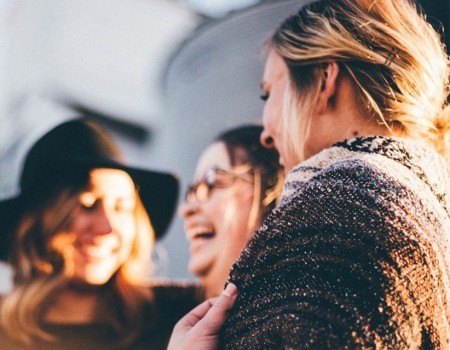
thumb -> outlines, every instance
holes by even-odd
[[[225,289],[221,294],[216,300],[209,311],[205,316],[199,323],[204,323],[208,330],[208,333],[212,335],[217,334],[228,316],[228,311],[231,310],[237,297],[237,289],[235,285],[230,282]]]

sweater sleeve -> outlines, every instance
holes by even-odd
[[[440,264],[440,252],[433,240],[437,236],[428,229],[436,226],[432,215],[416,196],[400,184],[384,177],[363,165],[352,168],[333,169],[318,176],[301,187],[285,205],[275,210],[266,220],[231,271],[230,281],[237,285],[239,292],[238,300],[224,328],[223,341],[228,349],[343,349],[384,348],[407,349],[417,346],[427,348],[444,333],[442,324],[448,321],[444,305],[445,294],[439,282]]]

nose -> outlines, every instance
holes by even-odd
[[[200,207],[197,201],[192,201],[185,200],[180,206],[178,209],[178,213],[181,218],[183,219],[184,223],[184,230],[186,239],[189,241],[189,238],[187,234],[189,225],[189,223],[199,211]]]
[[[178,212],[179,216],[185,220],[189,217],[193,215],[197,212],[198,212],[199,208],[198,202],[195,200],[185,200],[180,206],[178,210]]]
[[[108,213],[108,210],[103,205],[99,205],[99,206],[95,211],[95,215],[92,215],[90,224],[91,224],[92,231],[96,234],[108,234],[112,232],[113,230],[111,214],[112,213]]]
[[[270,149],[275,147],[274,145],[274,141],[272,137],[266,130],[267,129],[264,129],[261,134],[260,137],[260,143],[264,146],[262,147],[268,148]]]

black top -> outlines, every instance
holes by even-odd
[[[25,345],[12,339],[0,329],[0,349],[17,350],[110,350],[153,350],[166,349],[174,326],[179,319],[201,302],[202,297],[199,289],[193,286],[166,285],[153,287],[157,321],[154,314],[148,314],[148,320],[149,328],[141,334],[134,344],[130,346],[119,345],[119,335],[110,325],[101,323],[81,324],[47,324],[44,328],[47,332],[54,336],[56,340],[52,341],[37,340],[30,345]]]

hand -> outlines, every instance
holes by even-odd
[[[228,311],[232,308],[237,296],[237,289],[235,285],[230,283],[219,297],[208,300],[199,305],[182,318],[175,326],[168,346],[168,350],[185,350],[189,349],[208,350],[216,349],[218,345],[218,336],[220,329],[227,318]]]

